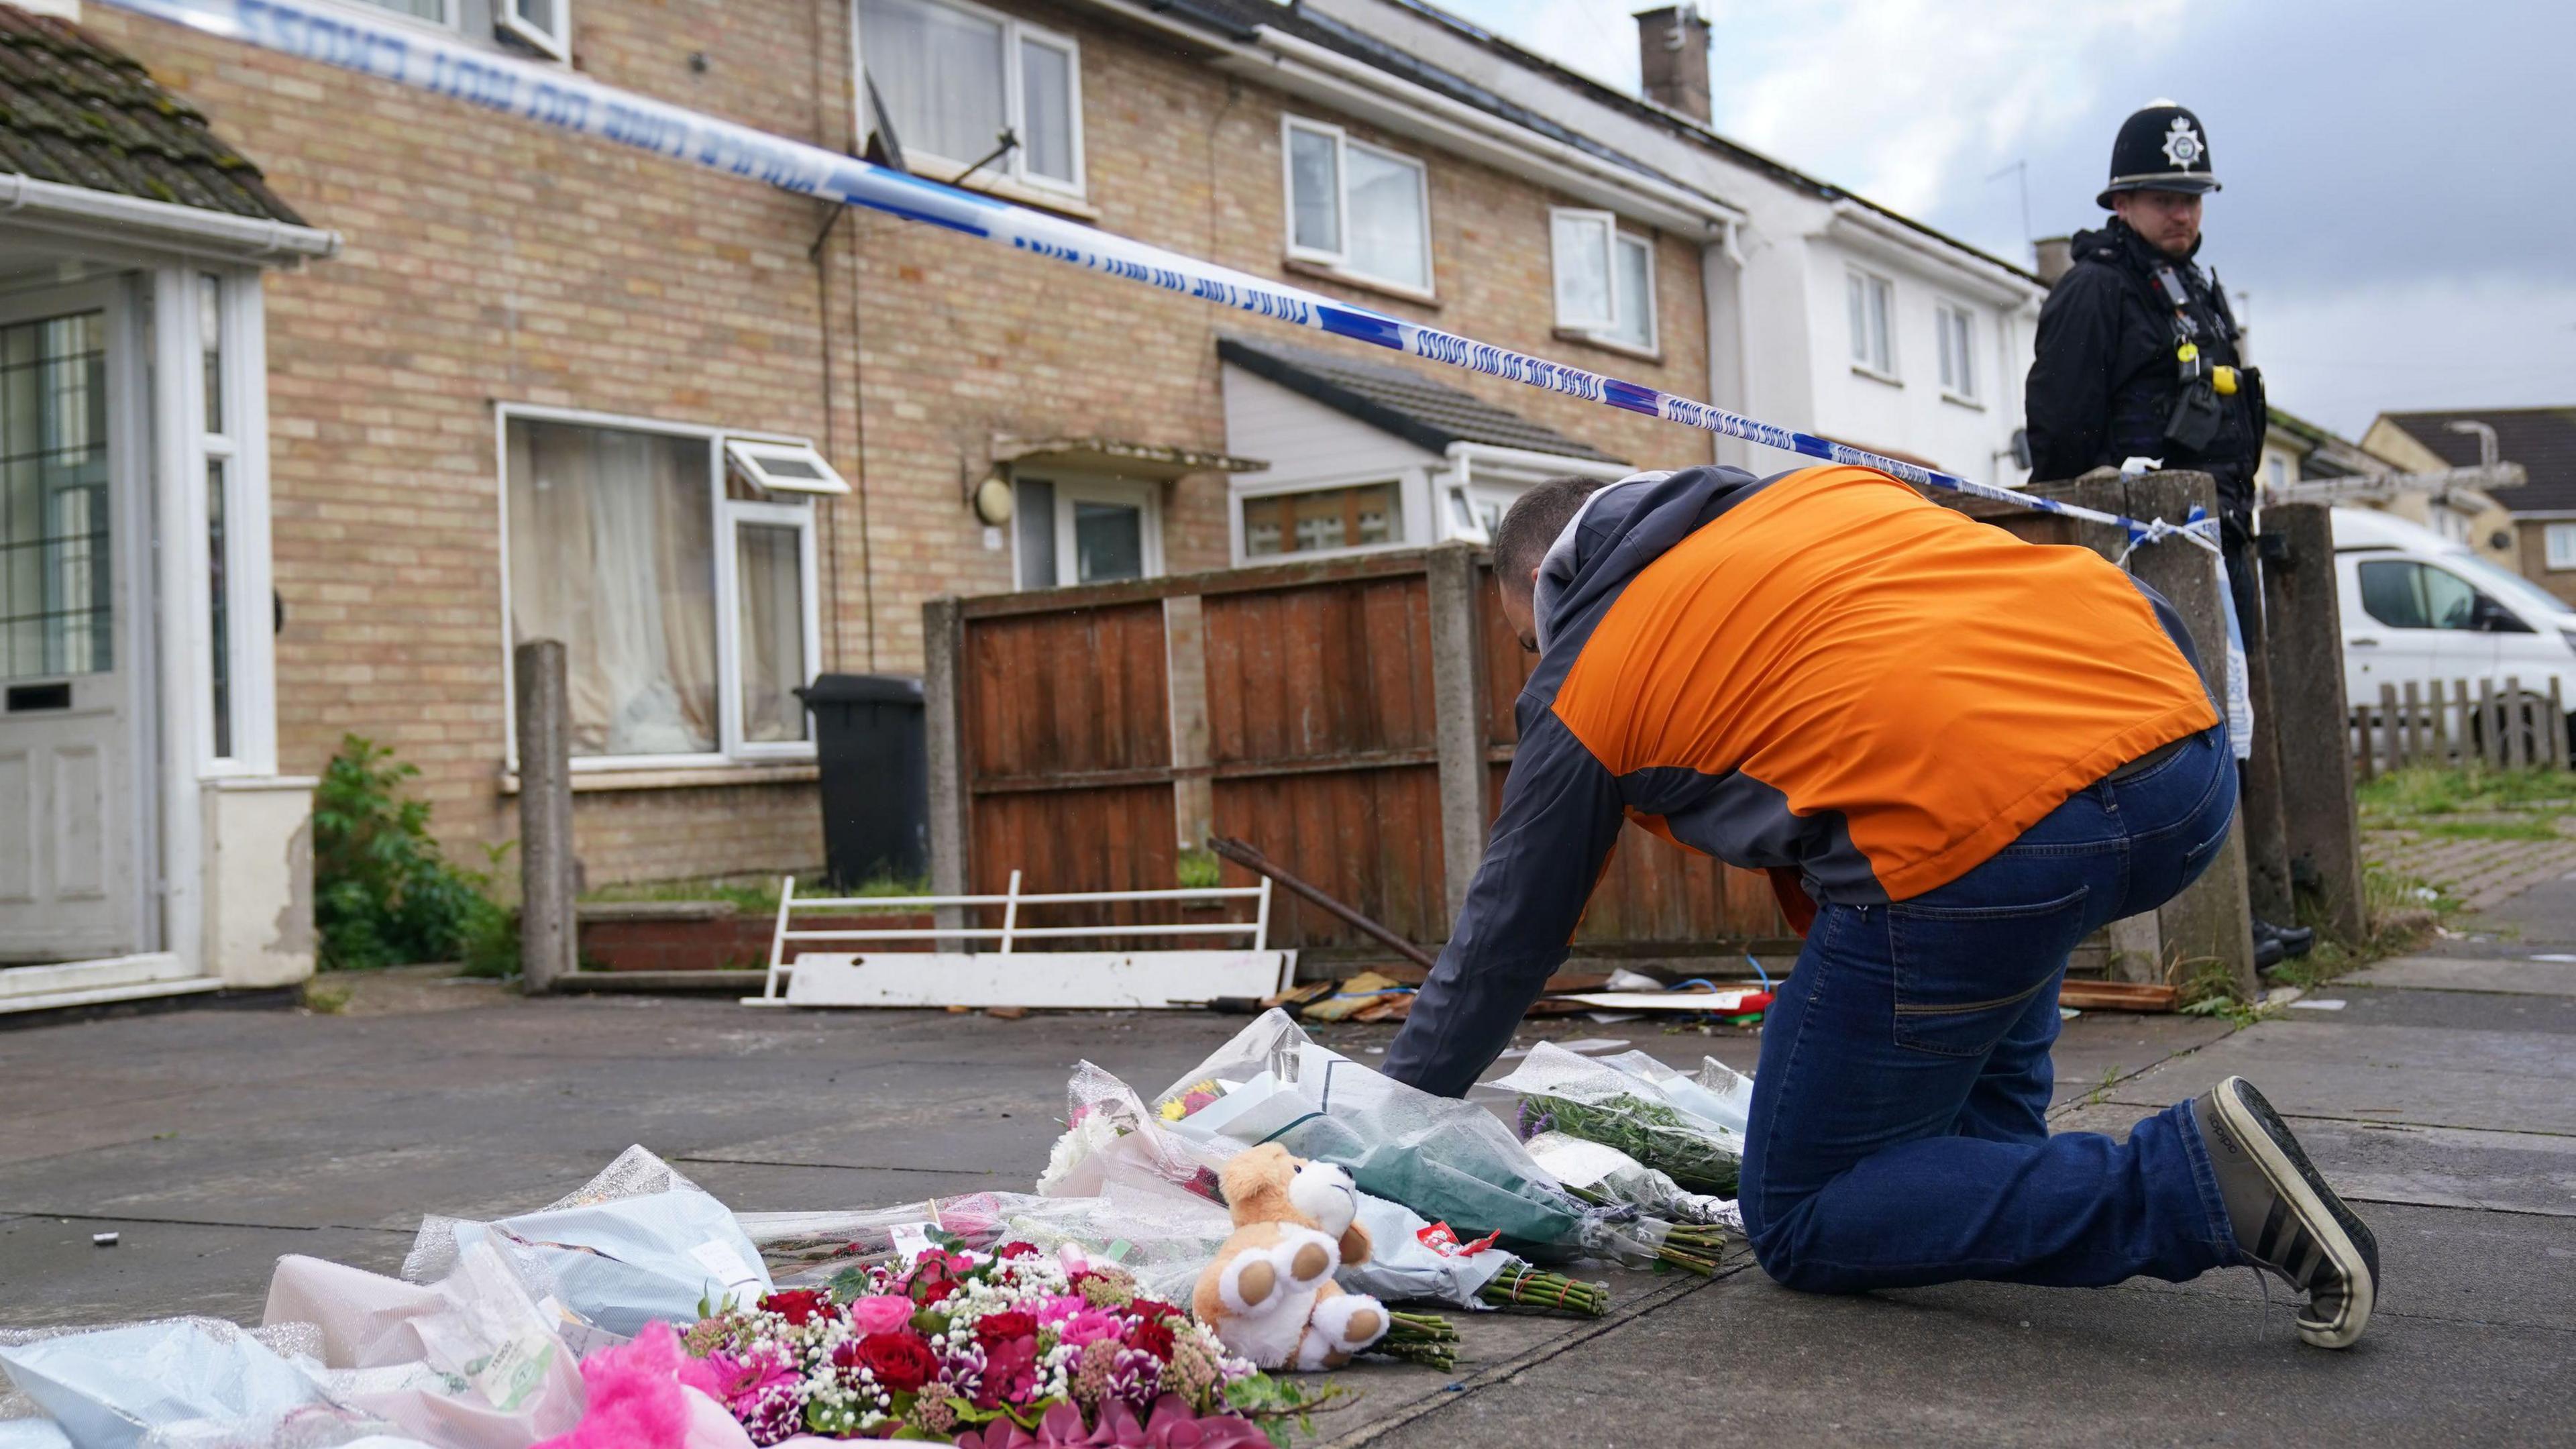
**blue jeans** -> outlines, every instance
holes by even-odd
[[[2109,921],[2152,910],[2194,881],[2225,842],[2238,788],[2223,726],[2124,778],[2115,775],[2085,788],[1991,859],[1943,887],[1895,905],[1824,905],[1764,1027],[1742,1175],[1741,1208],[1756,1257],[1772,1277],[1797,1290],[1845,1292],[1976,1279],[2068,1286],[2106,1285],[2140,1274],[2179,1281],[2240,1260],[2188,1101],[2138,1123],[2125,1143],[2097,1133],[2047,1133],[2059,983],[2073,946]]]

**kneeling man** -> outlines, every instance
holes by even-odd
[[[2237,792],[2233,760],[2179,620],[2164,601],[2088,550],[2027,544],[1864,468],[1828,465],[1762,478],[1719,467],[1542,484],[1515,502],[1492,541],[1504,613],[1539,662],[1518,702],[1519,744],[1483,863],[1446,947],[1386,1060],[1388,1073],[1430,1091],[1458,1096],[1492,1063],[1561,961],[1625,821],[1736,865],[1767,870],[1806,946],[1764,1024],[1740,1201],[1757,1259],[1784,1285],[1829,1293],[1977,1278],[2075,1287],[2250,1263],[2307,1290],[2299,1333],[2321,1347],[2349,1346],[2368,1322],[2377,1280],[2377,1247],[2255,1088],[2237,1077],[2137,1124],[2127,1139],[2047,1131],[2059,982],[2073,946],[2109,921],[2155,909],[2197,878],[2225,841]]]

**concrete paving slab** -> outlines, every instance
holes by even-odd
[[[2348,1120],[2400,1121],[2429,1126],[2576,1134],[2576,1057],[2564,1038],[2549,1034],[2354,1025],[2299,1019],[2262,1022],[2187,1057],[2175,1059],[2109,1089],[2106,1101],[2151,1108],[2190,1098],[2230,1073],[2246,1075],[2285,1114]]]
[[[2283,1312],[2259,1325],[2242,1304],[2167,1292],[2069,1291],[1980,1283],[1838,1299],[1794,1294],[1746,1272],[1508,1375],[1338,1442],[1392,1446],[1597,1445],[1634,1443],[2036,1445],[2423,1443],[2567,1443],[2576,1379],[2567,1373],[2576,1333],[2417,1317],[2377,1321],[2357,1349],[2336,1355],[2299,1345]]]
[[[259,1323],[276,1258],[289,1252],[311,1255],[390,1275],[396,1274],[413,1235],[369,1230],[300,1230],[249,1226],[215,1227],[109,1218],[22,1216],[0,1224],[0,1328],[112,1323],[143,1317],[201,1314],[252,1325]],[[113,1230],[121,1239],[114,1248],[93,1247],[92,1235]]]
[[[2542,1133],[2495,1132],[2292,1116],[2288,1119],[2312,1159],[2338,1192],[2357,1201],[2476,1209],[2565,1217],[2576,1216],[2576,1138]],[[2101,1132],[2124,1139],[2143,1109],[2108,1103],[2080,1108],[2053,1119],[2055,1130]]]
[[[2399,1317],[2575,1332],[2566,1307],[2576,1300],[2576,1252],[2570,1252],[2571,1229],[2565,1220],[2522,1213],[2474,1212],[2404,1204],[2364,1204],[2357,1209],[2380,1243],[2383,1270],[2373,1332]],[[2230,1268],[2178,1285],[2140,1278],[2120,1286],[2128,1291],[2188,1294],[2232,1300],[2251,1307],[2265,1303],[2266,1285],[2251,1270]],[[2270,1326],[2280,1327],[2284,1306],[2298,1297],[2275,1279],[2269,1284]]]
[[[2312,991],[2302,1001],[2342,1001],[2342,1009],[2326,1016],[2294,1004],[2283,1020],[2294,1023],[2328,1021],[2347,1026],[2378,1026],[2551,1034],[2563,1038],[2576,1035],[2576,997],[2440,989],[2428,990],[2353,984],[2346,978]]]
[[[2426,956],[2393,957],[2338,979],[2318,993],[2327,995],[2344,986],[2365,986],[2443,991],[2524,994],[2576,998],[2576,964],[2530,961],[2527,949],[2522,959],[2468,959]]]

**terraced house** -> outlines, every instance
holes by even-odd
[[[312,964],[306,825],[314,776],[351,732],[414,762],[450,850],[469,862],[515,827],[508,656],[515,639],[571,643],[578,849],[590,884],[811,866],[821,855],[808,720],[792,691],[819,671],[913,671],[924,599],[1475,537],[1530,479],[1708,456],[1707,439],[1635,417],[1401,359],[519,122],[100,4],[0,8],[0,135],[13,202],[1,224],[7,689],[0,753],[0,960],[84,963],[10,979],[20,1004],[291,981]],[[1710,355],[1703,261],[1734,215],[1721,200],[1352,31],[1255,0],[1154,8],[1099,0],[730,0],[319,0],[366,22],[413,27],[967,186],[1500,343],[1704,395]]]

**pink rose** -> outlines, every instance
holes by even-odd
[[[1079,1346],[1096,1341],[1119,1341],[1123,1336],[1126,1326],[1118,1316],[1104,1310],[1086,1308],[1066,1321],[1059,1332],[1062,1343]]]
[[[1086,1309],[1086,1301],[1078,1295],[1067,1294],[1048,1298],[1041,1301],[1035,1311],[1036,1320],[1044,1326],[1059,1326]]]
[[[909,1298],[895,1295],[871,1295],[854,1300],[847,1307],[856,1336],[895,1331],[909,1324],[915,1312],[915,1306]]]

